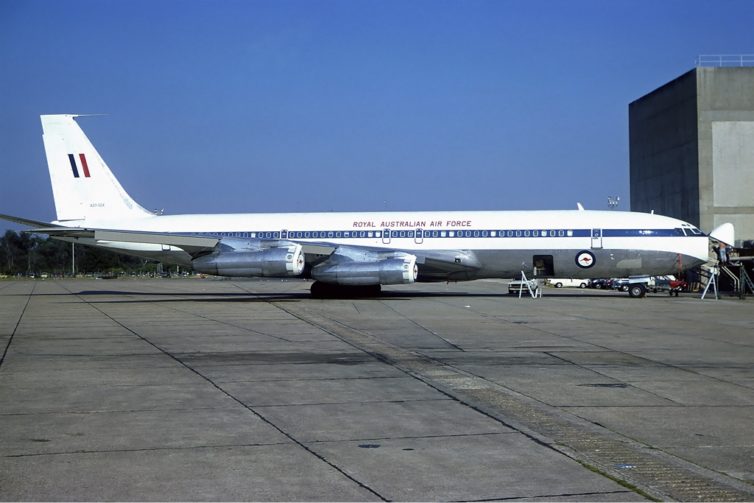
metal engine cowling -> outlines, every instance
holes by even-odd
[[[304,257],[301,245],[292,243],[286,246],[275,247],[253,251],[239,250],[223,251],[219,250],[207,255],[196,258],[191,262],[194,270],[201,273],[224,276],[261,277],[278,277],[299,276],[304,270]]]
[[[405,255],[400,257],[367,262],[351,261],[346,260],[334,262],[327,261],[314,267],[311,272],[311,276],[316,280],[326,283],[344,285],[376,285],[403,284],[412,283],[416,280],[417,274],[416,257],[412,255]]]

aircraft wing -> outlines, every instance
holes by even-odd
[[[428,280],[467,279],[467,275],[482,266],[473,252],[461,250],[441,250],[425,251],[390,249],[342,245],[324,242],[298,242],[307,263],[317,266],[320,271],[329,268],[335,270],[339,275],[350,274],[352,269],[360,267],[368,269],[379,263],[402,271],[407,263],[416,264],[422,278]],[[185,234],[78,227],[71,227],[1,214],[0,218],[31,227],[27,232],[62,238],[88,238],[98,242],[123,243],[141,243],[171,246],[182,249],[194,258],[209,254],[229,256],[224,254],[233,251],[241,252],[294,245],[295,240],[252,240],[244,238],[227,238],[205,237]]]
[[[48,235],[52,237],[83,238],[88,238],[100,241],[157,244],[179,247],[188,253],[194,255],[212,251],[221,240],[217,238],[212,238],[178,234],[137,231],[131,231],[87,228],[83,227],[70,227],[8,215],[0,214],[1,219],[28,226],[32,228],[24,232]]]

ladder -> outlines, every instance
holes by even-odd
[[[735,290],[741,299],[745,298],[747,288],[754,295],[754,283],[747,272],[743,262],[739,260],[736,260],[728,264],[722,266],[721,270],[733,280]],[[737,275],[729,268],[732,267],[739,267],[739,274]],[[745,261],[748,257],[744,259]]]
[[[734,292],[740,292],[740,281],[739,277],[732,272],[727,265],[720,264],[720,271],[726,274],[730,278],[733,283]]]
[[[704,300],[711,285],[713,288],[715,297],[715,301],[719,299],[717,285],[717,277],[719,274],[719,268],[715,266],[704,265],[700,271],[701,276],[707,279],[706,285],[700,298]]]
[[[754,294],[754,282],[751,278],[746,271],[745,266],[744,268],[742,264],[740,271],[740,275],[741,283],[748,286],[749,290]],[[745,290],[743,293],[745,296]]]

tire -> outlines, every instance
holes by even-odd
[[[579,286],[579,288],[584,289],[588,286],[584,283],[581,283]]]
[[[646,292],[646,288],[643,284],[639,283],[635,283],[628,286],[629,296],[633,298],[641,298],[645,296]]]
[[[560,282],[559,282],[555,284],[555,288],[562,288],[563,286],[564,285]]]

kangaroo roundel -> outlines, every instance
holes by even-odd
[[[578,267],[586,269],[590,268],[594,265],[595,261],[595,255],[588,251],[581,251],[576,257],[575,261]]]

